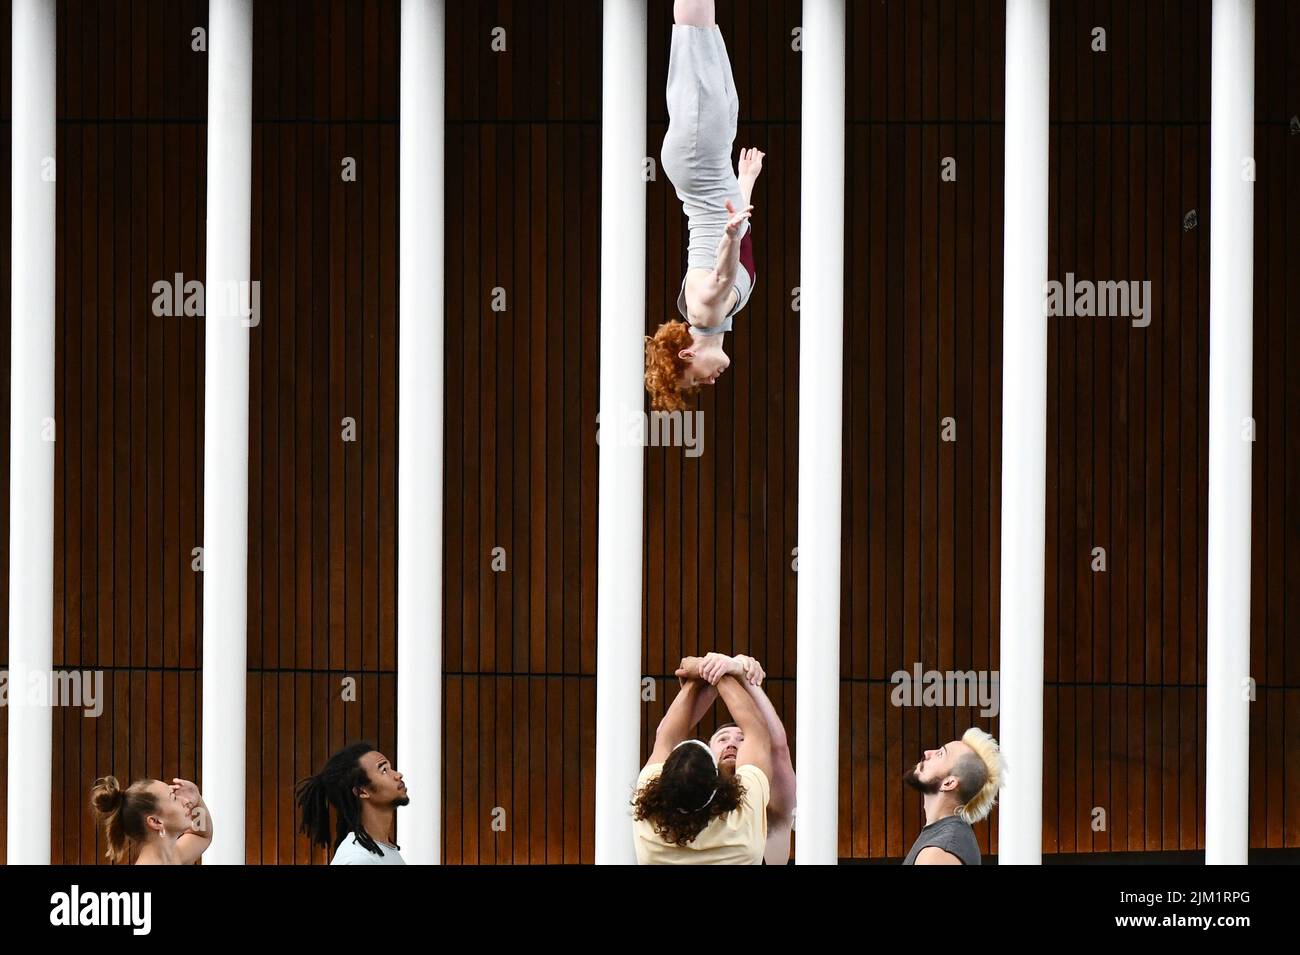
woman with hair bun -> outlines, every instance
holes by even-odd
[[[115,776],[110,775],[93,781],[90,800],[97,826],[102,826],[107,846],[106,856],[113,862],[129,862],[134,855],[134,865],[158,864],[183,865],[195,863],[211,843],[213,832],[211,816],[196,785],[189,781],[175,777],[170,784],[154,779],[140,779],[123,790]]]

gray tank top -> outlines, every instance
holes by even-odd
[[[977,841],[971,826],[956,815],[950,815],[924,827],[904,860],[903,865],[914,865],[917,857],[925,847],[935,846],[955,856],[965,865],[981,865],[981,857]]]

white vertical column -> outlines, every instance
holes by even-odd
[[[998,858],[1001,864],[1041,864],[1044,628],[1047,357],[1046,295],[1048,242],[1049,112],[1049,8],[1047,0],[1006,0],[1005,188],[1001,515],[1000,745],[1012,772],[1000,797]]]
[[[646,186],[642,173],[646,153],[647,47],[647,0],[604,0],[602,48],[602,111],[600,309],[600,418],[604,437],[599,441],[595,855],[596,864],[626,864],[635,862],[629,802],[639,769],[640,679],[642,590],[643,446],[627,439],[628,423],[644,413],[644,382]]]
[[[10,675],[7,798],[7,863],[49,865],[51,838],[52,727],[50,706],[24,698],[28,674],[49,674],[53,664],[53,533],[55,430],[55,271],[56,0],[12,0],[11,299],[11,418],[10,423],[9,662]]]
[[[411,793],[411,806],[399,816],[404,857],[412,864],[438,864],[441,857],[441,815],[442,663],[444,360],[445,0],[403,0],[401,8],[399,161],[399,320],[397,634],[397,768],[403,773]]]
[[[798,864],[835,864],[838,860],[840,662],[843,319],[845,157],[845,0],[805,0],[803,5],[801,159],[799,441],[797,619],[797,827],[796,860]]]
[[[1210,159],[1210,332],[1207,656],[1206,858],[1208,864],[1245,864],[1248,848],[1249,696],[1244,682],[1249,678],[1252,450],[1246,431],[1252,412],[1253,312],[1253,182],[1245,179],[1244,160],[1253,158],[1255,5],[1253,0],[1215,0],[1212,10],[1212,53]]]
[[[243,313],[250,303],[250,256],[253,8],[251,0],[209,0],[207,190],[205,309],[205,406],[204,441],[202,790],[214,818],[215,837],[204,857],[205,864],[243,864],[245,860],[248,443],[250,318]]]

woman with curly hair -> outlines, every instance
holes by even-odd
[[[725,44],[715,20],[714,0],[675,0],[666,97],[670,121],[661,151],[661,165],[674,186],[688,220],[689,236],[687,267],[676,304],[685,322],[673,320],[661,324],[652,336],[646,338],[646,383],[654,410],[684,410],[686,397],[697,393],[701,385],[714,383],[731,363],[722,346],[724,332],[731,330],[733,316],[749,301],[756,279],[750,234],[751,193],[762,168],[763,153],[755,148],[742,149],[737,172],[731,168],[731,152],[737,129],[739,101]]]
[[[676,672],[683,686],[657,728],[653,753],[638,777],[634,800],[633,834],[638,864],[762,864],[767,840],[767,810],[770,797],[771,741],[764,716],[741,681],[749,678],[744,661],[717,652],[702,658],[686,657]],[[734,773],[720,771],[718,759],[708,744],[688,735],[712,701],[705,687],[712,685],[744,735],[736,754]]]

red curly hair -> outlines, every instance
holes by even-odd
[[[650,394],[652,411],[684,411],[687,405],[685,398],[697,394],[700,386],[684,387],[682,383],[689,363],[680,357],[679,352],[692,346],[694,342],[686,322],[671,320],[660,325],[653,336],[645,337],[646,360],[645,381],[647,390]]]

